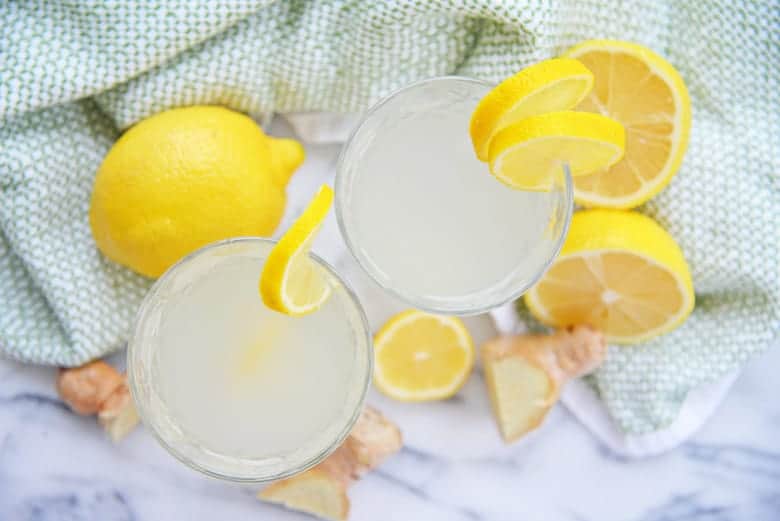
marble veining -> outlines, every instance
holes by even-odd
[[[401,425],[405,441],[404,449],[351,489],[352,519],[358,521],[711,521],[780,521],[780,381],[775,377],[780,364],[780,345],[750,362],[713,418],[687,444],[662,456],[636,461],[618,457],[597,442],[563,407],[556,406],[541,429],[510,447],[501,443],[492,420],[479,370],[455,399],[433,404],[401,404],[371,391],[367,400]],[[57,397],[54,387],[55,370],[0,360],[0,521],[82,521],[253,520],[304,521],[312,518],[254,500],[257,487],[215,481],[188,469],[168,455],[142,427],[117,446],[110,444],[92,419],[74,416]],[[342,272],[360,295],[373,327],[404,305],[386,296],[367,279],[343,249],[334,217],[329,216],[314,249]],[[307,162],[290,185],[290,202],[281,228],[285,228],[320,183],[332,182],[338,146],[309,146]],[[478,343],[495,332],[487,316],[468,318],[467,323]],[[110,361],[122,366],[123,354],[116,354]]]

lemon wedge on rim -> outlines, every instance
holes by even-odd
[[[572,176],[584,175],[609,166],[620,160],[624,153],[625,133],[623,127],[617,122],[605,116],[583,112],[561,111],[528,117],[499,131],[491,141],[488,158],[491,172],[496,178],[513,188],[527,190],[549,190],[564,162],[568,164]]]
[[[281,238],[271,251],[264,266],[259,283],[259,291],[265,305],[274,310],[284,314],[298,316],[307,314],[316,310],[327,300],[331,293],[331,287],[326,274],[309,256],[310,247],[332,205],[334,196],[333,191],[329,186],[323,185],[304,211]]]
[[[579,61],[568,58],[554,58],[531,65],[503,81],[493,89],[479,102],[472,115],[470,123],[470,134],[477,158],[487,162],[491,140],[501,129],[526,117],[544,113],[572,109],[590,92],[594,81],[592,73]]]

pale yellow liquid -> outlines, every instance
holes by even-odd
[[[262,268],[262,260],[238,255],[227,255],[198,260],[179,276],[175,290],[168,293],[157,334],[155,372],[159,395],[172,424],[182,431],[182,436],[212,452],[236,458],[282,458],[295,451],[316,452],[326,447],[338,434],[355,410],[363,379],[360,373],[366,370],[366,354],[356,351],[366,345],[358,342],[361,322],[357,311],[342,285],[333,278],[333,295],[319,311],[304,317],[289,317],[267,309],[258,294],[257,284]]]
[[[541,271],[555,249],[557,223],[563,207],[561,189],[548,192],[530,192],[509,188],[490,174],[488,165],[476,159],[469,137],[469,121],[476,104],[491,88],[485,84],[446,78],[429,84],[411,87],[385,102],[369,116],[350,144],[339,174],[347,187],[342,218],[357,258],[380,283],[419,305],[446,309],[454,302],[459,309],[487,307],[508,298],[519,288],[529,285]]]

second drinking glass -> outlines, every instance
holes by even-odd
[[[571,177],[563,164],[551,190],[535,192],[511,189],[489,174],[488,165],[476,159],[469,137],[469,119],[478,102],[494,87],[487,82],[461,77],[441,77],[418,82],[393,93],[369,110],[346,144],[338,160],[336,183],[336,209],[340,228],[349,248],[361,266],[381,287],[420,309],[443,314],[470,314],[482,312],[519,297],[538,280],[560,249],[571,218],[573,202]]]

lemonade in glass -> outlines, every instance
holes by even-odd
[[[484,311],[517,298],[539,278],[561,247],[572,212],[572,184],[564,164],[554,175],[549,191],[516,190],[505,185],[489,173],[487,164],[477,160],[469,136],[469,120],[477,104],[494,86],[486,82],[462,77],[442,77],[417,82],[392,94],[371,108],[345,145],[338,162],[336,184],[336,210],[343,237],[359,264],[380,286],[419,309],[446,314],[469,314]]]
[[[182,259],[157,281],[142,304],[128,349],[128,374],[133,395],[142,419],[166,449],[189,466],[215,477],[239,481],[269,481],[296,474],[320,462],[344,440],[359,415],[371,375],[372,359],[371,342],[365,316],[354,294],[328,264],[312,254],[307,254],[331,289],[329,297],[316,312],[295,317],[269,310],[258,293],[257,284],[266,259],[276,242],[258,238],[239,238],[212,244]]]

